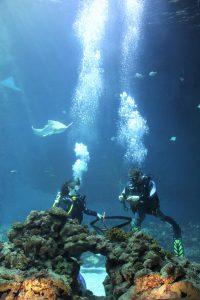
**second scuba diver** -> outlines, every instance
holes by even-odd
[[[95,211],[91,210],[86,207],[85,197],[78,193],[78,192],[80,188],[80,181],[79,179],[75,181],[68,181],[63,184],[59,193],[58,193],[53,205],[53,207],[59,207],[65,210],[70,218],[73,219],[77,219],[79,223],[81,223],[83,219],[83,214],[94,216],[102,220],[103,216]]]
[[[146,214],[153,215],[163,221],[168,223],[172,226],[174,234],[174,239],[173,246],[175,255],[180,257],[184,256],[184,252],[183,248],[181,230],[180,226],[176,223],[174,219],[162,213],[160,209],[159,199],[156,191],[156,187],[155,183],[150,176],[143,174],[140,169],[135,168],[129,170],[129,181],[119,197],[119,199],[123,204],[126,209],[126,202],[129,203],[130,208],[135,215],[135,217],[132,222],[132,226],[131,230],[134,232],[140,230],[141,226]]]

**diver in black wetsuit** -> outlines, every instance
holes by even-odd
[[[174,234],[174,241],[173,245],[174,247],[174,251],[177,256],[184,256],[184,252],[182,242],[181,230],[180,226],[176,223],[174,219],[162,213],[160,209],[159,199],[156,191],[156,187],[155,183],[150,176],[144,174],[138,169],[129,169],[129,177],[130,179],[125,188],[119,197],[119,199],[123,204],[126,209],[126,203],[129,203],[130,208],[135,215],[135,217],[132,222],[131,230],[134,232],[140,230],[142,222],[147,214],[153,215],[163,221],[167,222],[172,226]]]
[[[78,180],[76,181],[70,181],[66,182],[62,185],[61,190],[58,194],[53,205],[53,207],[59,207],[65,210],[69,216],[69,217],[73,219],[77,219],[79,223],[81,223],[83,219],[83,213],[87,214],[88,215],[94,216],[100,219],[104,217],[103,216],[95,211],[91,210],[86,207],[85,196],[83,196],[78,193],[80,186],[80,181]]]

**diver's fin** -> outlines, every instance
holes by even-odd
[[[179,257],[184,257],[184,250],[183,246],[182,239],[178,238],[180,239],[174,239],[173,246],[174,250],[174,254]]]

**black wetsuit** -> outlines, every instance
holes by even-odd
[[[83,219],[83,213],[85,213],[85,214],[97,217],[97,212],[94,211],[89,209],[86,207],[85,196],[81,196],[80,194],[77,194],[73,196],[69,196],[61,197],[61,198],[58,203],[57,206],[63,209],[68,213],[70,218],[75,219],[76,219],[81,223]]]
[[[134,227],[140,228],[146,214],[150,214],[172,225],[175,239],[181,239],[181,231],[180,226],[176,223],[174,219],[162,213],[160,209],[159,200],[156,190],[155,182],[148,176],[144,175],[139,182],[135,182],[131,179],[127,184],[122,194],[126,200],[130,196],[140,196],[139,201],[135,203],[131,201],[129,206],[135,215],[132,225]]]

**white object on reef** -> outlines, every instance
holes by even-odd
[[[21,91],[21,90],[20,88],[16,86],[14,79],[11,75],[10,77],[9,77],[5,79],[0,82],[0,88],[8,88],[15,91]]]
[[[175,142],[176,140],[176,136],[172,136],[170,139],[170,141]]]
[[[35,128],[32,126],[33,133],[41,137],[45,137],[51,135],[58,134],[63,132],[74,123],[72,121],[70,124],[66,125],[58,121],[50,120],[48,120],[48,122],[43,128],[39,129]]]
[[[135,73],[135,76],[133,77],[140,79],[144,78],[143,74],[139,73]]]
[[[151,77],[155,77],[157,75],[157,71],[152,71],[150,72],[149,73],[150,78]]]

